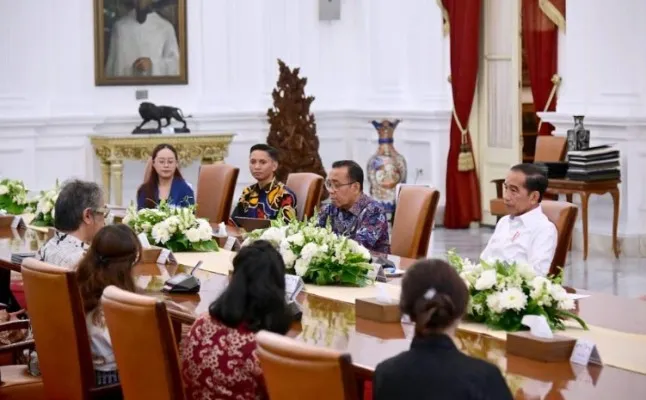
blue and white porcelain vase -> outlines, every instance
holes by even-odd
[[[376,129],[379,137],[378,141],[379,145],[377,152],[368,160],[367,167],[368,178],[370,185],[370,194],[373,198],[381,203],[387,213],[393,213],[395,208],[396,186],[401,183],[405,183],[407,176],[407,167],[405,158],[397,152],[394,146],[394,131],[401,120],[390,121],[386,120],[379,122],[375,120],[371,122]]]

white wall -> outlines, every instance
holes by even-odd
[[[621,171],[622,175],[619,232],[623,255],[646,257],[646,180],[643,175],[646,170],[646,73],[646,51],[642,51],[641,41],[646,35],[646,27],[641,23],[640,16],[646,14],[646,2],[634,1],[622,2],[621,7],[617,7],[604,0],[567,0],[567,29],[562,42],[564,62],[559,64],[563,81],[559,94],[556,113],[544,113],[544,120],[555,124],[555,135],[566,135],[566,131],[573,127],[572,115],[586,115],[584,123],[591,132],[591,145],[616,144],[621,152]],[[611,253],[612,200],[610,195],[599,196],[593,195],[590,199],[589,223],[591,252]],[[574,240],[575,248],[581,244],[580,236]],[[577,230],[582,231],[579,223]]]
[[[410,182],[414,177],[416,168],[424,171],[418,183],[432,183],[444,191],[446,157],[450,111],[447,44],[442,35],[441,14],[435,2],[424,0],[342,0],[341,21],[324,22],[318,21],[318,0],[188,0],[188,86],[147,86],[150,101],[178,106],[195,117],[190,125],[194,132],[237,132],[227,162],[243,167],[238,189],[252,180],[246,170],[246,153],[252,143],[264,140],[267,130],[264,113],[271,104],[270,94],[277,77],[276,57],[280,57],[291,66],[299,66],[308,80],[307,92],[316,96],[314,107],[325,166],[342,157],[353,158],[363,164],[376,149],[376,133],[368,121],[385,117],[404,118],[396,132],[395,147],[408,158]],[[53,185],[54,179],[75,176],[99,180],[98,165],[90,149],[87,135],[95,133],[128,134],[138,122],[135,90],[143,87],[94,87],[93,2],[84,0],[22,1],[0,0],[0,51],[8,57],[0,61],[0,174],[23,179],[36,191]],[[125,199],[132,198],[143,173],[143,164],[132,162],[125,165]],[[187,172],[189,179],[194,179],[198,168],[194,165]]]

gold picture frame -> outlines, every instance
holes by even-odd
[[[94,0],[95,70],[95,86],[144,85],[188,85],[188,75],[186,13],[186,0]],[[142,37],[141,31],[155,32],[154,36]],[[144,24],[155,29],[141,29]]]

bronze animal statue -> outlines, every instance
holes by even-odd
[[[143,121],[135,130],[136,131],[142,130],[143,125],[150,121],[156,121],[158,125],[156,130],[161,130],[162,127],[161,120],[165,118],[166,122],[165,127],[169,126],[172,119],[174,119],[183,124],[182,131],[188,132],[187,123],[184,118],[189,118],[190,115],[185,117],[181,109],[176,107],[162,105],[158,106],[149,102],[142,102],[139,107],[139,113]]]

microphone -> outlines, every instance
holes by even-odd
[[[201,259],[191,270],[189,275],[193,276],[196,269],[198,269],[203,263],[203,262]]]
[[[195,293],[199,292],[200,286],[200,281],[193,275],[196,269],[204,263],[200,260],[191,270],[189,274],[183,273],[178,274],[166,281],[162,290],[163,291],[171,293]]]

